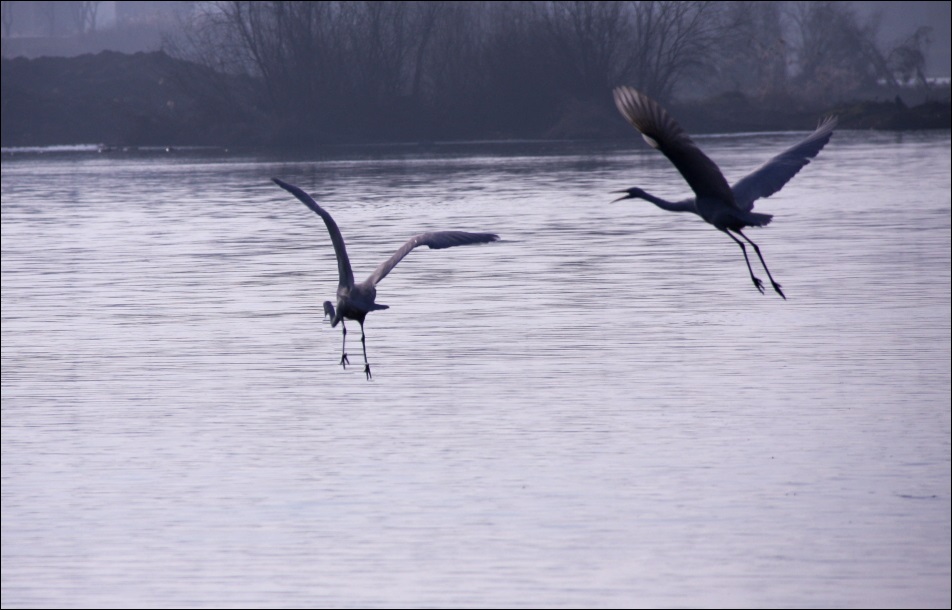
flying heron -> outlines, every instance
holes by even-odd
[[[754,285],[763,294],[763,283],[752,271],[744,242],[736,237],[733,232],[752,245],[766,272],[775,291],[786,300],[780,284],[774,280],[757,245],[743,233],[743,228],[767,226],[773,215],[752,212],[755,200],[775,194],[828,143],[838,120],[833,116],[823,119],[812,133],[800,142],[771,159],[747,176],[730,186],[716,164],[698,148],[689,136],[661,105],[646,95],[630,87],[619,87],[614,90],[614,100],[621,114],[639,131],[650,146],[659,150],[673,163],[695,193],[695,197],[674,202],[664,200],[636,187],[617,192],[627,194],[616,201],[632,198],[644,199],[667,211],[692,212],[730,237],[741,247]]]
[[[330,316],[332,328],[341,323],[343,335],[341,365],[346,368],[349,361],[346,351],[346,333],[345,318],[358,321],[361,327],[361,339],[365,364],[364,371],[369,381],[372,377],[366,351],[364,324],[365,317],[370,311],[389,309],[388,305],[375,303],[376,287],[404,257],[417,247],[424,246],[434,249],[440,249],[464,245],[486,243],[498,240],[498,235],[487,233],[473,233],[458,231],[427,232],[412,237],[388,259],[382,263],[362,283],[355,283],[343,237],[337,225],[329,213],[322,208],[306,193],[298,187],[273,177],[275,183],[289,192],[322,218],[327,227],[335,250],[338,266],[339,280],[336,309],[330,301],[325,301],[323,305],[325,316]]]

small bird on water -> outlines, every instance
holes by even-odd
[[[321,208],[303,189],[273,177],[276,184],[289,192],[322,218],[328,230],[334,247],[338,265],[339,279],[336,308],[330,301],[325,301],[323,305],[325,316],[330,316],[332,328],[341,323],[343,336],[341,366],[346,367],[349,361],[346,351],[346,333],[345,318],[358,321],[361,327],[361,339],[365,364],[364,371],[368,380],[372,378],[370,367],[367,357],[364,321],[368,312],[390,308],[390,306],[376,303],[376,286],[406,255],[419,246],[426,246],[433,249],[440,249],[464,245],[487,243],[499,240],[498,235],[489,233],[472,233],[460,231],[447,231],[422,233],[411,238],[388,259],[379,265],[365,281],[355,284],[343,237],[336,223],[328,212]]]
[[[786,300],[780,284],[774,280],[757,245],[742,232],[745,227],[765,227],[772,219],[772,215],[752,212],[755,200],[775,194],[828,143],[837,124],[837,117],[828,117],[822,120],[814,131],[802,141],[771,159],[749,175],[730,186],[716,164],[702,152],[681,127],[660,104],[646,95],[630,87],[619,87],[614,90],[614,100],[619,111],[641,134],[650,146],[661,151],[682,175],[695,193],[695,197],[675,202],[666,201],[635,187],[616,192],[627,194],[615,201],[634,198],[645,199],[666,210],[678,212],[692,212],[730,237],[741,247],[754,285],[763,294],[763,283],[752,271],[744,242],[734,236],[734,232],[752,245],[766,272],[775,291]]]

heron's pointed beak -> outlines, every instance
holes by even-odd
[[[625,193],[625,196],[616,199],[611,202],[612,203],[627,199],[633,197],[626,190],[622,190],[620,191],[612,191],[612,193]]]

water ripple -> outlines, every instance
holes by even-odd
[[[190,153],[103,159],[93,154],[19,155],[4,160],[2,172],[2,392],[3,606],[109,606],[787,606],[950,605],[950,140],[947,134],[837,133],[830,145],[781,192],[757,206],[777,217],[769,228],[752,232],[790,300],[755,292],[735,244],[696,218],[666,213],[645,202],[609,203],[615,190],[635,185],[674,199],[688,191],[666,159],[638,143],[512,143],[360,148],[306,158]],[[499,232],[503,239],[491,245],[412,253],[378,288],[378,300],[392,308],[367,317],[367,346],[375,381],[366,383],[360,366],[338,367],[341,334],[322,320],[321,303],[336,291],[335,255],[319,219],[269,181],[277,175],[314,193],[339,222],[360,279],[416,232],[447,229]],[[796,133],[698,139],[734,180],[789,144]],[[347,347],[353,364],[361,360],[358,326],[351,323]]]

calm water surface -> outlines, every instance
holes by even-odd
[[[901,135],[839,131],[817,160],[757,210],[777,215],[770,228],[750,230],[790,300],[753,289],[737,245],[695,217],[667,213],[641,201],[610,204],[612,191],[636,185],[673,199],[689,190],[667,161],[637,140],[613,143],[485,144],[343,149],[303,158],[192,151],[117,153],[56,152],[4,154],[2,168],[2,602],[4,607],[439,606],[469,607],[740,606],[950,606],[950,228],[952,148],[947,132]],[[363,380],[358,325],[351,323],[349,369],[339,368],[340,332],[322,321],[321,301],[333,297],[337,281],[333,249],[320,219],[269,180],[272,175],[300,184],[336,216],[359,280],[417,231],[451,229],[498,232],[504,240],[484,246],[413,252],[378,288],[378,300],[392,309],[369,315],[366,328],[374,381]],[[732,181],[803,136],[794,133],[698,138]]]

